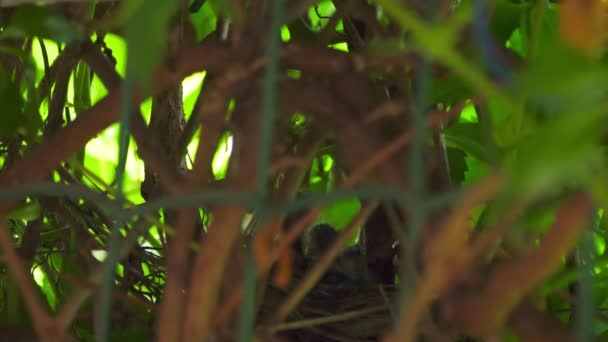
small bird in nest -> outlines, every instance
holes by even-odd
[[[366,258],[359,246],[355,245],[347,248],[336,258],[321,280],[320,284],[339,288],[343,287],[352,288],[357,288],[374,286],[375,283],[369,271]],[[320,224],[311,228],[307,246],[307,260],[312,264],[328,249],[337,238],[338,234],[334,228],[327,224]]]

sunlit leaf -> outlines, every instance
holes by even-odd
[[[218,144],[218,148],[212,162],[212,167],[213,173],[216,179],[223,179],[225,176],[228,169],[230,158],[232,152],[232,148],[233,140],[232,135],[226,134],[220,139],[220,143]]]
[[[204,38],[211,33],[215,31],[217,22],[217,15],[213,10],[208,2],[204,2],[206,3],[201,7],[199,11],[189,16],[189,18],[192,23],[196,33],[196,37],[199,41]]]
[[[73,82],[74,92],[74,102],[73,100],[74,108],[77,113],[81,112],[87,109],[91,106],[91,73],[89,67],[85,64],[81,62],[77,66],[74,76]]]
[[[323,210],[319,216],[319,221],[322,222],[327,223],[339,230],[346,228],[347,226],[359,211],[361,207],[361,203],[357,199],[353,198],[334,202],[329,205]],[[358,235],[358,231],[356,231],[350,241],[351,244],[355,242]]]
[[[332,1],[324,0],[309,9],[308,14],[308,18],[310,21],[312,29],[317,32],[323,29],[327,23],[330,17],[335,13],[336,9]]]
[[[57,301],[56,295],[54,289],[49,280],[45,272],[44,272],[39,268],[35,268],[33,273],[34,275],[34,279],[39,287],[41,291],[45,296],[49,305],[52,309],[56,309]]]

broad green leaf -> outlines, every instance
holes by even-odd
[[[507,47],[518,54],[518,55],[522,57],[526,55],[526,48],[524,42],[524,38],[522,32],[518,27],[512,34],[506,44]]]
[[[231,154],[232,152],[233,138],[231,134],[226,133],[221,137],[214,157],[212,161],[212,169],[215,179],[221,179],[225,178],[229,165]]]
[[[539,23],[535,23],[534,6],[529,6],[527,10],[522,13],[519,29],[521,33],[520,37],[522,45],[524,49],[524,55],[528,55],[528,49],[530,44],[529,39],[531,32],[531,28],[538,24],[538,26],[535,38],[535,47],[536,51],[541,51],[548,47],[555,46],[559,40],[559,36],[557,28],[559,20],[558,19],[557,9],[551,6],[545,9],[542,17]]]
[[[564,186],[575,186],[583,184],[600,169],[604,160],[604,152],[598,142],[603,129],[604,115],[600,112],[586,112],[560,117],[544,125],[527,138],[522,140],[513,154],[512,164],[506,163],[507,168],[512,171],[512,183],[511,190],[524,196],[535,196],[541,193],[549,191],[553,192],[558,191]]]
[[[55,309],[57,304],[57,300],[54,288],[50,282],[45,272],[39,267],[35,267],[33,270],[34,279],[39,287],[41,292],[43,293],[47,300],[47,302],[52,309]]]
[[[471,97],[473,93],[471,87],[459,77],[452,75],[442,79],[436,78],[431,78],[430,95],[430,99],[431,103],[441,103],[449,106],[462,101]]]
[[[217,16],[213,10],[208,2],[206,2],[199,11],[195,13],[190,15],[189,18],[195,30],[197,40],[201,40],[211,33],[215,31],[217,22]]]
[[[328,181],[318,176],[314,176],[316,177],[311,178],[310,183],[307,190],[313,193],[324,193],[328,191],[329,189]]]
[[[466,155],[465,159],[467,166],[467,170],[465,173],[465,179],[463,185],[467,185],[474,184],[485,177],[488,173],[488,167],[487,163],[484,163],[469,155]]]
[[[555,46],[559,40],[558,21],[559,21],[557,8],[550,7],[546,9],[541,21],[537,44],[538,44],[537,50],[541,51],[548,47]],[[532,7],[530,7],[530,11],[532,11]]]
[[[336,9],[332,1],[328,0],[320,1],[316,6],[310,6],[308,13],[308,18],[310,22],[312,30],[317,32],[321,31],[327,24],[329,20],[329,17],[335,13]]]
[[[117,63],[115,67],[117,71],[121,76],[125,77],[126,73],[127,63],[127,44],[126,40],[122,37],[117,35],[111,34],[106,34],[104,40],[107,46],[111,51],[112,55],[116,58]]]
[[[492,122],[492,135],[495,142],[498,147],[506,149],[511,148],[518,143],[524,138],[530,135],[536,128],[536,121],[530,116],[525,114],[523,110],[513,111],[509,111],[499,104],[492,100],[487,100],[487,106]]]
[[[495,7],[489,24],[492,35],[500,42],[505,42],[510,37],[512,33],[520,24],[520,17],[522,13],[529,5],[525,4],[517,4],[507,0],[495,0]]]
[[[602,103],[605,98],[605,90],[608,85],[608,68],[585,56],[581,55],[559,45],[555,45],[551,47],[547,47],[538,53],[538,57],[532,61],[530,67],[518,77],[517,92],[528,98],[531,102],[544,108],[551,114],[556,114],[586,111],[591,110]]]
[[[456,122],[444,129],[444,134],[445,140],[448,146],[452,146],[460,149],[481,161],[488,161],[488,154],[483,142],[481,129],[479,123]]]
[[[185,79],[182,83],[183,91],[183,107],[186,119],[189,119],[193,109],[196,101],[204,84],[206,73],[204,72],[200,72],[191,75]]]
[[[17,7],[12,15],[8,25],[1,35],[3,37],[26,37],[35,36],[52,40],[61,43],[66,43],[79,39],[83,36],[78,27],[69,22],[65,17],[59,15],[52,11],[50,7],[46,6],[25,5]]]
[[[357,214],[361,207],[360,201],[355,198],[347,199],[334,202],[328,205],[322,212],[319,217],[322,222],[326,222],[340,230],[346,227],[353,217]]]
[[[127,61],[127,74],[130,74],[139,85],[144,87],[144,89],[149,90],[152,74],[159,63],[167,47],[168,31],[171,20],[177,13],[179,1],[175,0],[144,0],[134,13],[127,21],[125,27],[125,33],[128,54]]]
[[[321,211],[317,223],[326,223],[332,226],[338,231],[345,229],[361,208],[361,205],[358,199],[353,198],[351,199],[346,199],[334,202],[330,204]],[[358,241],[360,226],[354,232],[347,245],[353,245]]]

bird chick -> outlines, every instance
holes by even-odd
[[[370,286],[374,284],[368,268],[367,261],[359,246],[357,245],[345,249],[334,261],[324,276],[323,281],[356,287]],[[308,242],[307,255],[313,262],[321,256],[332,244],[337,239],[338,234],[334,228],[327,224],[319,224],[311,229]]]

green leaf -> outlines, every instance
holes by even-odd
[[[334,202],[327,206],[322,212],[319,217],[322,222],[326,222],[340,230],[346,227],[353,217],[357,214],[361,207],[360,202],[355,198],[347,199]]]
[[[144,0],[127,21],[125,27],[125,33],[128,54],[127,61],[127,75],[131,75],[138,84],[148,91],[152,78],[152,73],[159,63],[166,49],[166,44],[168,37],[168,32],[171,19],[175,16],[179,1],[175,0]]]
[[[488,173],[488,164],[481,162],[475,158],[469,155],[465,156],[465,161],[467,165],[467,170],[465,173],[465,179],[463,185],[467,185],[474,184],[485,177]]]
[[[338,231],[344,230],[359,211],[361,207],[359,200],[354,198],[337,201],[332,203],[320,212],[318,222],[326,223],[334,227]],[[357,228],[351,237],[348,244],[353,245],[358,239],[360,228]]]
[[[541,21],[537,39],[537,41],[539,51],[547,48],[553,46],[560,41],[559,26],[559,16],[557,8],[553,7],[549,7],[545,9],[545,10]],[[527,16],[528,19],[533,18],[533,14],[534,8],[530,6]],[[521,27],[523,28],[523,25],[528,25],[528,22],[522,21]],[[528,32],[527,28],[524,32]]]
[[[449,168],[450,177],[453,184],[459,185],[463,182],[465,178],[465,174],[468,169],[466,162],[466,153],[459,148],[447,147],[446,150]]]
[[[217,16],[213,10],[208,2],[206,2],[199,11],[189,16],[191,22],[195,30],[197,39],[200,40],[204,39],[206,36],[215,31],[217,22]]]
[[[534,196],[547,191],[558,191],[564,186],[577,186],[591,178],[601,167],[604,160],[604,152],[598,142],[603,129],[604,116],[600,110],[596,112],[581,112],[574,115],[563,116],[551,121],[537,130],[527,138],[522,140],[511,156],[510,160],[506,161],[506,167],[512,171],[512,185],[510,190],[525,196]]]
[[[314,7],[310,6],[308,13],[308,18],[310,22],[311,27],[314,31],[319,32],[326,26],[329,20],[328,18],[335,13],[336,9],[332,1],[328,0],[324,0],[319,2],[316,6],[316,11]]]
[[[601,104],[605,97],[605,90],[608,85],[608,68],[586,57],[559,46],[554,46],[550,48],[546,48],[539,52],[539,56],[533,60],[529,68],[520,75],[517,88],[517,92],[528,97],[530,102],[545,109],[550,114],[560,114],[574,111],[578,112],[592,109]]]
[[[19,204],[14,208],[9,211],[6,215],[7,218],[9,218],[29,221],[40,217],[41,212],[40,203],[36,200],[33,201]]]
[[[74,107],[77,114],[91,107],[91,73],[88,65],[84,62],[80,62],[77,66],[76,70],[74,74]]]
[[[512,34],[506,44],[507,47],[522,57],[526,55],[526,49],[524,43],[524,38],[521,30],[518,27]]]
[[[9,76],[4,69],[0,67],[0,103],[2,103],[2,113],[0,125],[0,137],[6,137],[14,135],[24,122],[23,109],[24,102],[17,86]]]
[[[35,268],[34,275],[35,280],[39,287],[41,292],[43,293],[47,300],[47,302],[52,309],[55,309],[57,304],[57,297],[53,286],[48,278],[46,273],[39,268]]]
[[[461,122],[456,122],[444,129],[444,135],[447,145],[458,148],[481,161],[488,161],[488,153],[483,145],[482,134],[479,123]]]
[[[466,82],[464,82],[459,76],[451,75],[442,79],[432,77],[430,91],[431,103],[441,103],[449,106],[463,101],[471,97],[473,92]]]
[[[523,11],[526,10],[529,5],[525,4],[516,4],[508,0],[497,0],[495,3],[495,8],[489,24],[490,30],[495,39],[496,39],[500,42],[506,42],[513,32],[520,24],[520,17]]]
[[[13,37],[24,37],[35,36],[55,41],[59,43],[67,43],[74,40],[80,39],[82,35],[78,27],[69,22],[66,18],[55,13],[48,6],[46,7],[32,5],[18,6],[12,15],[8,25],[1,35],[2,38]]]

